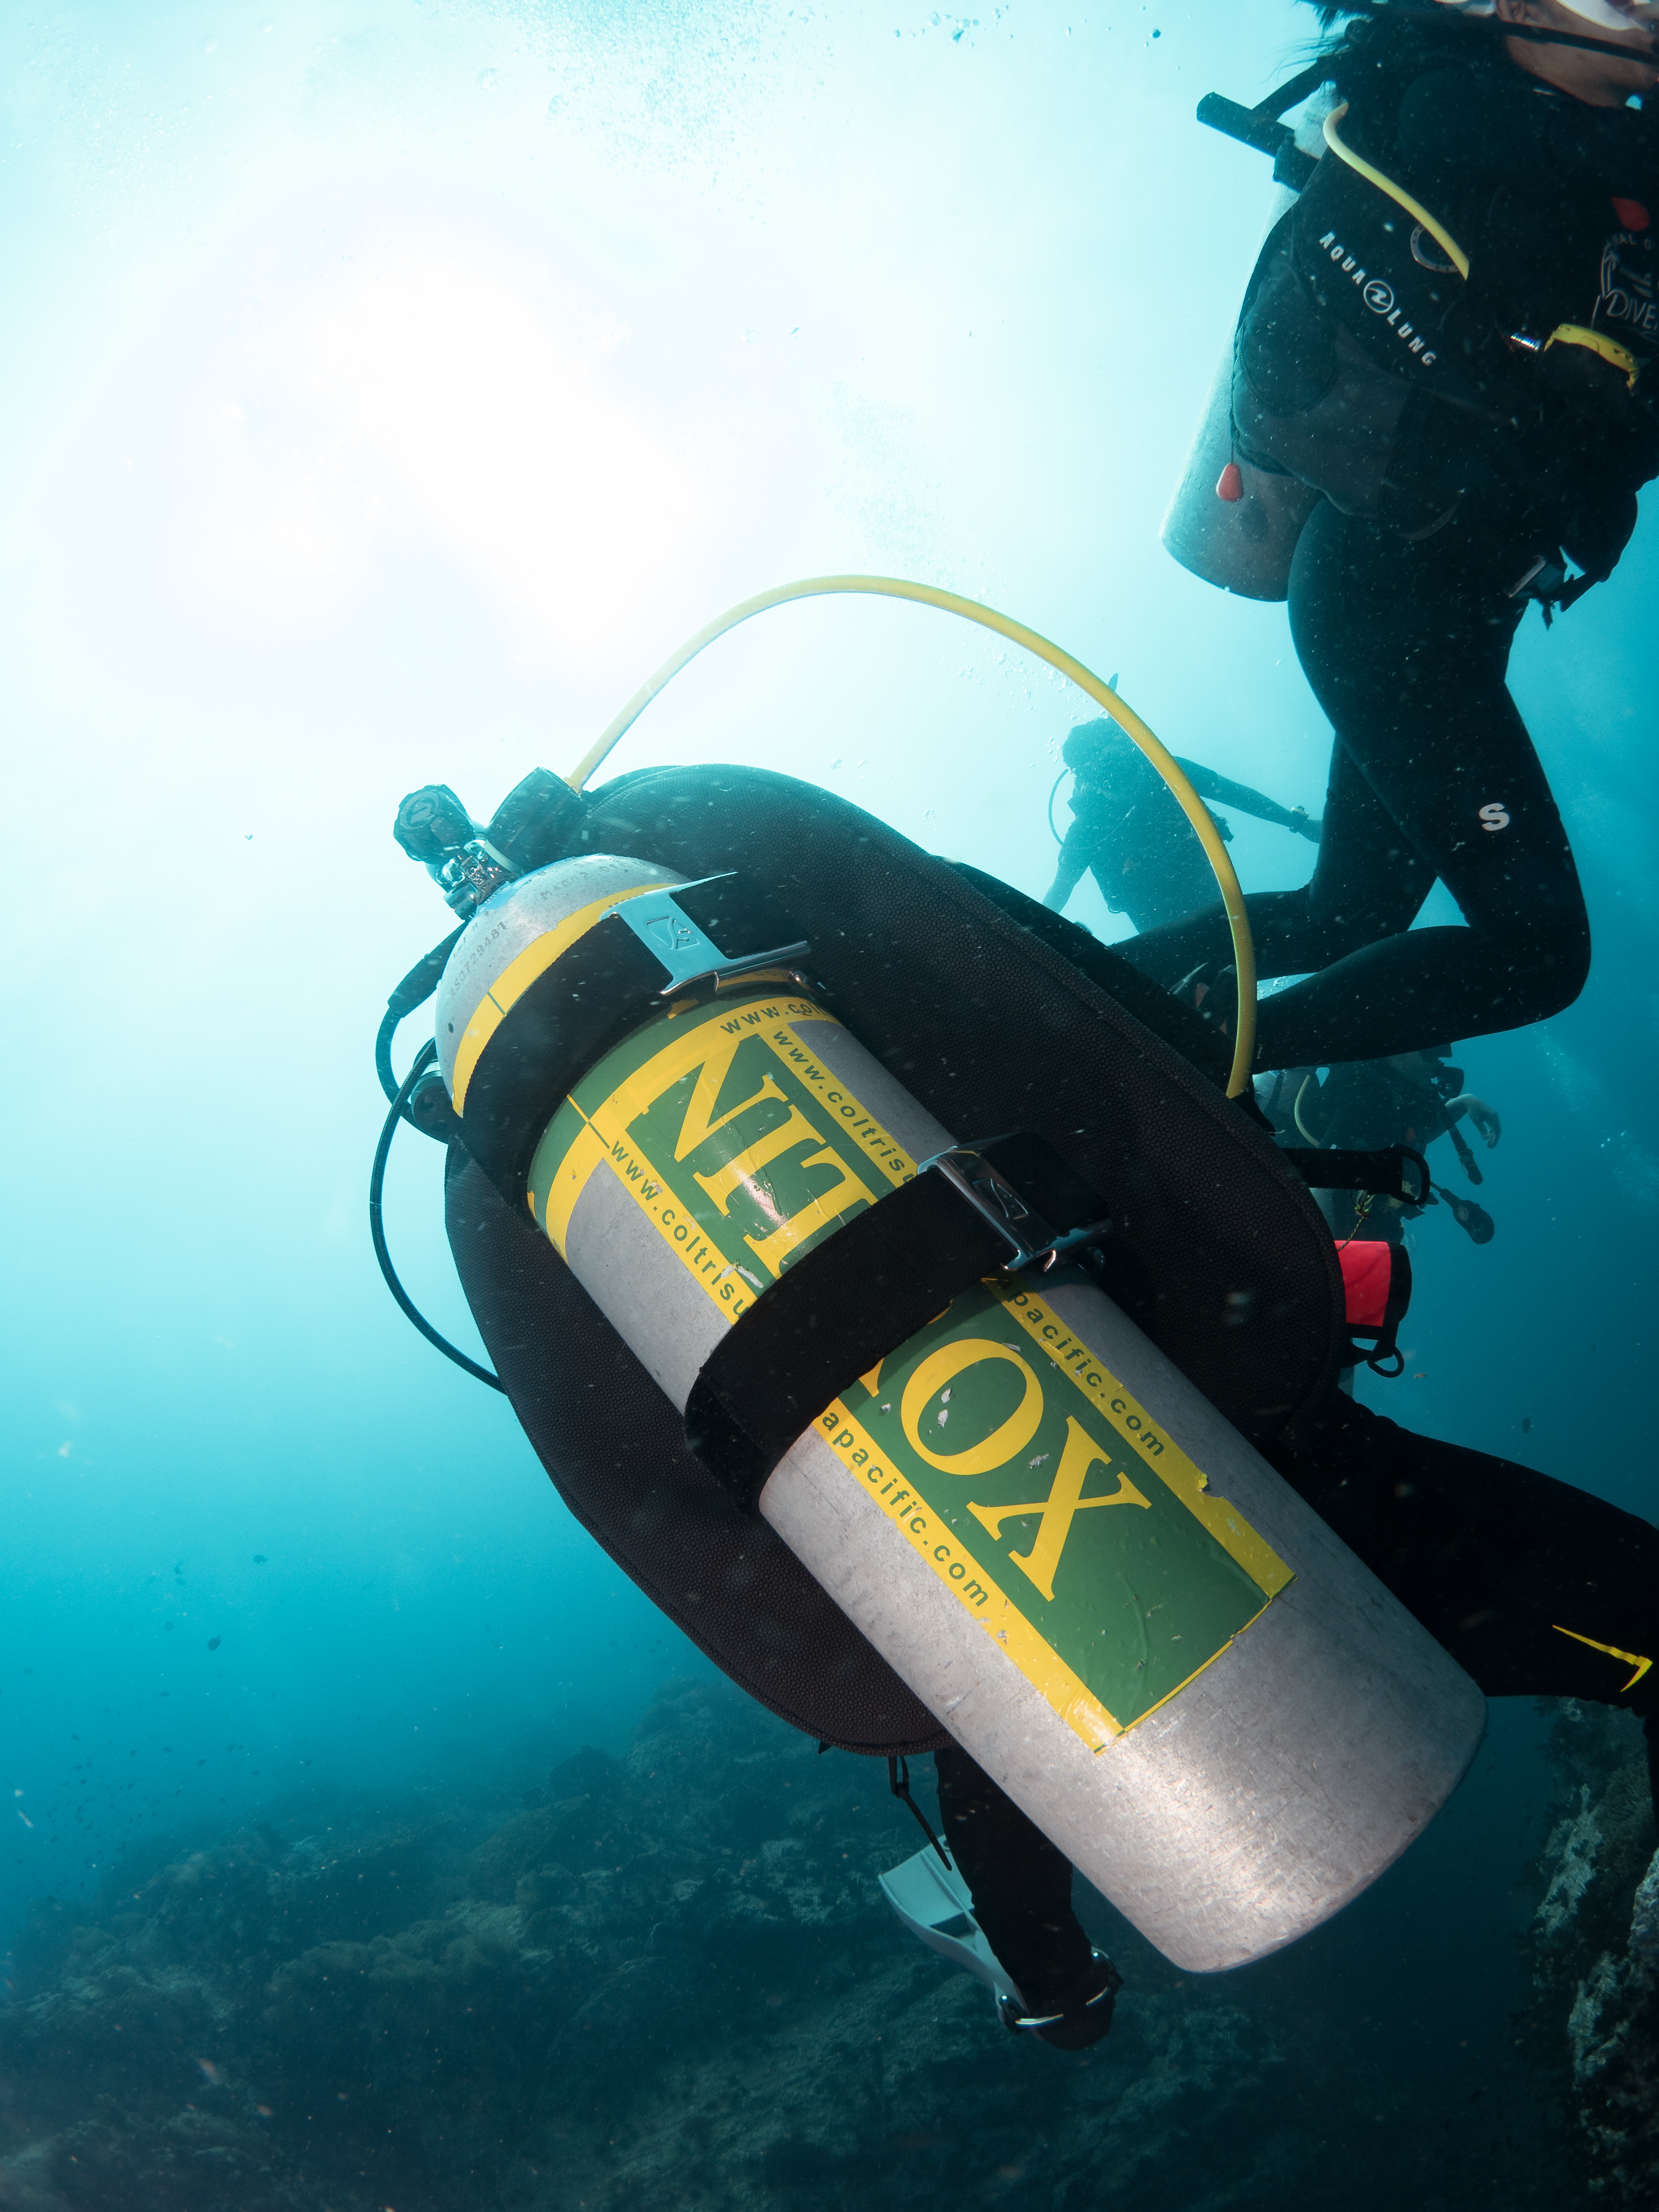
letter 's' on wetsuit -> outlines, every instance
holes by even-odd
[[[1658,1800],[1654,1715],[1659,1709],[1659,1528],[1586,1492],[1513,1462],[1408,1431],[1351,1400],[1338,1395],[1315,1431],[1294,1447],[1271,1446],[1266,1455],[1323,1519],[1490,1696],[1571,1697],[1620,1706],[1644,1717]],[[959,1748],[938,1754],[940,1811],[947,1841],[968,1880],[985,1936],[1035,2004],[1074,1981],[1089,1946],[1069,1906],[1070,1865]]]
[[[1562,598],[1563,552],[1592,579],[1610,574],[1635,523],[1635,489],[1659,470],[1659,126],[1636,109],[1590,107],[1540,82],[1470,24],[1373,21],[1353,28],[1333,63],[1346,142],[1431,211],[1469,259],[1468,280],[1393,200],[1330,154],[1263,249],[1239,325],[1232,398],[1238,452],[1252,463],[1323,490],[1297,547],[1289,587],[1291,631],[1303,666],[1336,732],[1319,863],[1304,890],[1255,896],[1249,902],[1262,974],[1308,975],[1262,1005],[1256,1064],[1263,1068],[1373,1057],[1542,1019],[1572,1001],[1588,974],[1589,933],[1572,858],[1547,780],[1504,683],[1510,642],[1528,598]],[[1218,908],[1211,916],[1132,941],[1125,955],[1166,986],[1228,951]],[[1408,932],[1437,876],[1457,899],[1466,926]]]
[[[1070,802],[1073,818],[1061,846],[1056,874],[1042,903],[1060,912],[1085,872],[1092,872],[1110,912],[1127,914],[1138,930],[1146,931],[1198,915],[1214,903],[1214,879],[1198,840],[1167,786],[1143,754],[1113,723],[1103,718],[1073,727],[1065,741],[1061,756],[1076,777]],[[1317,840],[1318,829],[1308,817],[1194,761],[1177,761],[1200,796]],[[1212,816],[1224,839],[1232,836],[1224,820]]]

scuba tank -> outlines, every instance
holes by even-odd
[[[1231,405],[1236,340],[1231,332],[1211,383],[1182,470],[1160,528],[1160,540],[1175,559],[1200,580],[1237,595],[1266,601],[1283,601],[1287,596],[1291,563],[1303,527],[1322,495],[1293,476],[1269,473],[1237,456]],[[1263,241],[1289,211],[1325,150],[1321,127],[1329,100],[1316,98],[1325,70],[1322,63],[1304,72],[1255,108],[1247,109],[1215,94],[1200,103],[1198,119],[1273,156],[1274,187]],[[1294,132],[1277,118],[1303,100],[1309,108]]]
[[[1266,1136],[1145,1022],[1170,1005],[1081,932],[991,879],[933,859],[860,810],[781,775],[713,767],[636,772],[582,799],[542,771],[507,803],[526,872],[514,873],[495,826],[443,848],[404,836],[470,915],[438,984],[434,1043],[452,1120],[447,1222],[462,1284],[513,1407],[568,1503],[629,1573],[742,1685],[821,1740],[882,1753],[959,1742],[1100,1890],[1177,1965],[1212,1972],[1265,1955],[1328,1917],[1401,1853],[1455,1785],[1480,1741],[1484,1706],[1473,1683],[1264,1461],[1248,1438],[1286,1433],[1325,1401],[1346,1345],[1340,1273],[1319,1213]],[[449,838],[476,829],[446,793]]]
[[[1301,532],[1322,494],[1292,476],[1268,473],[1235,454],[1232,418],[1233,345],[1231,338],[1217,368],[1177,484],[1160,528],[1160,541],[1177,562],[1202,580],[1235,594],[1264,601],[1282,601],[1287,597],[1291,564]]]

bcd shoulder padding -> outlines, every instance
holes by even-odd
[[[717,767],[644,771],[606,785],[590,800],[579,850],[634,854],[696,879],[734,868],[791,915],[811,945],[808,964],[843,1023],[944,1126],[962,1133],[1035,1129],[1110,1206],[1107,1286],[1161,1350],[1254,1443],[1291,1434],[1327,1400],[1346,1350],[1342,1280],[1325,1222],[1267,1136],[1194,1062],[1217,1064],[1214,1035],[1085,933],[992,879],[934,858],[862,811],[800,781],[759,770]],[[765,1524],[742,1513],[687,1449],[676,1412],[549,1245],[457,1148],[447,1182],[447,1229],[465,1296],[519,1419],[568,1508],[647,1595],[741,1686],[798,1727],[841,1747],[870,1753],[931,1748],[947,1740],[938,1723]]]

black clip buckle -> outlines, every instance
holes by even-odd
[[[919,1164],[922,1171],[937,1170],[1012,1249],[1007,1270],[1015,1273],[1033,1267],[1045,1273],[1060,1259],[1107,1234],[1112,1227],[1109,1215],[1085,1218],[1057,1229],[1005,1173],[994,1152],[1018,1171],[1022,1168],[1051,1187],[1044,1199],[1053,1210],[1092,1217],[1102,1202],[1041,1139],[1022,1133],[944,1151]]]

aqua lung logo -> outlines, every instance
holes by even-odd
[[[1327,232],[1318,243],[1342,274],[1348,276],[1358,288],[1368,309],[1389,325],[1424,367],[1432,366],[1438,356],[1408,320],[1402,320],[1392,288],[1384,281],[1369,277],[1367,271],[1336,238],[1334,232]]]

